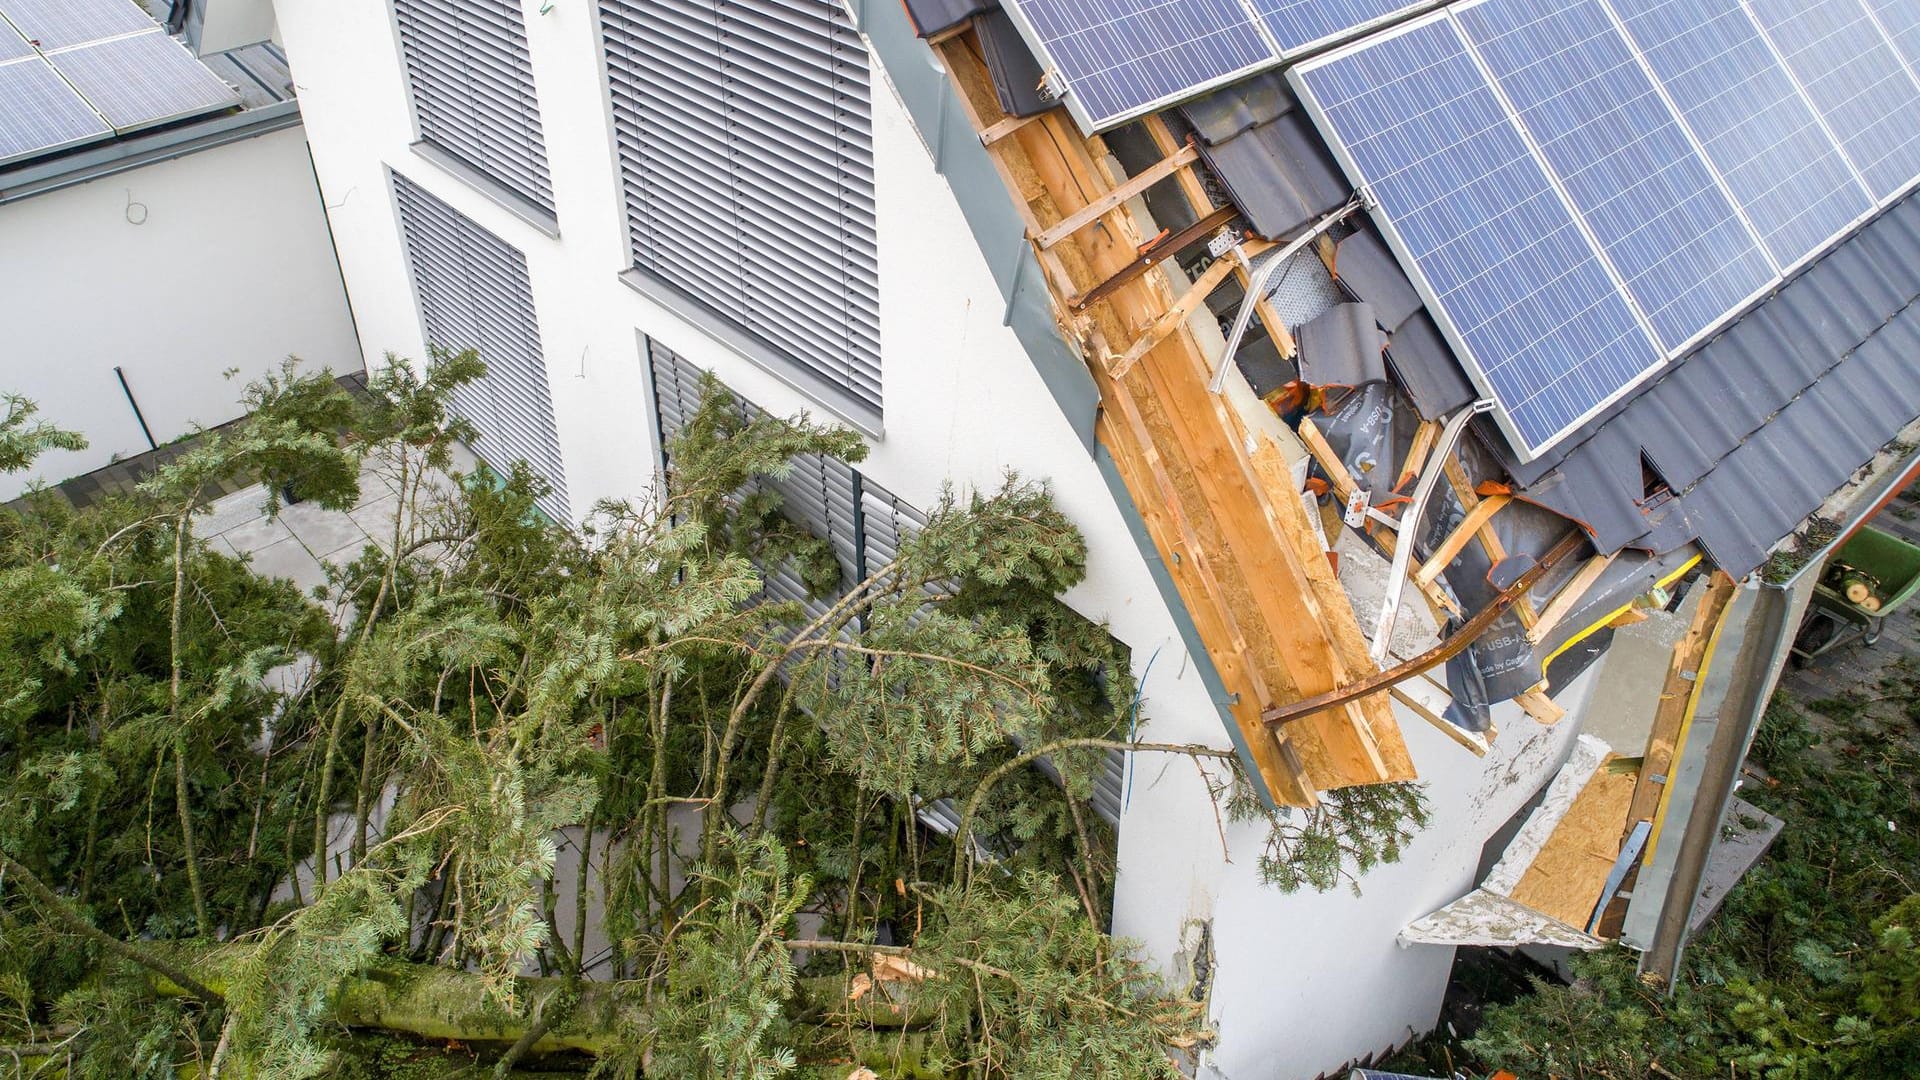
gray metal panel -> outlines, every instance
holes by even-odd
[[[923,36],[935,34],[959,25],[975,15],[998,10],[997,0],[903,0],[903,5],[916,33]]]
[[[634,265],[878,415],[881,401],[872,137],[865,47],[839,4],[818,0],[602,0],[600,12]]]
[[[45,52],[131,33],[160,28],[150,15],[132,0],[0,0],[0,13]]]
[[[117,131],[122,133],[237,106],[241,99],[234,89],[197,60],[179,43],[157,28],[149,32],[52,53],[47,59]]]
[[[43,60],[35,57],[0,65],[0,165],[39,154],[108,137],[113,132],[94,110]]]
[[[1660,550],[1696,537],[1717,565],[1737,576],[1760,565],[1770,550],[1920,412],[1920,248],[1920,202],[1909,196],[1783,286],[1765,305],[1739,320],[1596,429],[1561,449],[1543,470],[1514,467],[1524,496],[1588,524],[1605,551],[1629,544]],[[1670,497],[1643,507],[1639,471],[1643,454],[1673,490]]]
[[[393,183],[407,252],[430,346],[455,351],[475,348],[487,366],[487,375],[457,392],[454,410],[478,428],[477,452],[498,470],[522,460],[552,488],[538,504],[552,519],[570,521],[565,472],[554,421],[548,381],[525,256],[405,177],[394,172]]]
[[[420,136],[551,215],[553,198],[523,19],[518,0],[394,0],[401,43]]]

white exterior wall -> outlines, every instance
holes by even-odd
[[[278,13],[369,364],[388,352],[419,358],[424,346],[385,170],[400,171],[527,255],[574,512],[601,498],[644,494],[655,481],[656,454],[641,333],[651,335],[771,412],[829,414],[790,386],[616,279],[630,261],[592,3],[523,3],[561,234],[556,240],[417,155],[390,6],[380,0],[278,0]],[[1503,709],[1501,744],[1484,764],[1410,716],[1402,722],[1429,788],[1435,822],[1399,865],[1372,874],[1360,900],[1345,892],[1284,896],[1256,882],[1257,835],[1234,829],[1228,863],[1205,791],[1190,761],[1144,756],[1136,763],[1121,838],[1115,928],[1169,971],[1181,970],[1181,936],[1192,919],[1212,919],[1218,961],[1212,997],[1224,1039],[1216,1068],[1233,1079],[1307,1077],[1432,1025],[1451,959],[1450,949],[1401,949],[1393,940],[1401,926],[1467,891],[1483,843],[1551,773],[1577,725],[1547,731]],[[1067,599],[1130,645],[1143,685],[1144,738],[1229,746],[1225,731],[1109,490],[1003,319],[1003,301],[958,207],[876,62],[873,83],[885,431],[860,469],[916,506],[931,507],[943,483],[990,488],[1009,470],[1046,481],[1089,540],[1090,575]]]
[[[0,498],[13,498],[31,479],[60,480],[150,449],[113,372],[120,365],[158,443],[238,417],[242,387],[290,355],[343,372],[359,369],[358,350],[303,134],[297,126],[3,205],[0,214],[0,389],[36,400],[43,419],[84,434],[91,444],[85,451],[48,453],[33,474],[0,475]]]

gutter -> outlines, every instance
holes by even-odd
[[[301,122],[297,100],[292,99],[257,108],[249,108],[32,163],[0,175],[0,206],[161,162],[169,161],[223,145],[298,126]]]

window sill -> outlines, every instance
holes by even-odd
[[[432,143],[420,140],[409,144],[413,153],[483,194],[490,200],[550,238],[558,239],[560,235],[556,215],[512,190]]]
[[[643,269],[631,267],[617,275],[623,283],[645,297],[674,312],[713,339],[763,369],[862,434],[876,440],[885,437],[881,413],[832,384],[811,373],[770,345],[691,299]]]

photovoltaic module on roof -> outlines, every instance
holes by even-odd
[[[1362,30],[1418,6],[1405,0],[1002,0],[1044,68],[1051,73],[1076,119],[1089,130],[1109,127],[1212,87],[1277,64],[1314,46]]]
[[[233,107],[241,102],[237,91],[197,60],[132,0],[0,0],[0,167],[126,133]]]
[[[1851,0],[1467,0],[1304,62],[1288,75],[1455,347],[1521,457],[1536,456],[1666,366],[1920,178],[1920,79],[1886,18]]]

